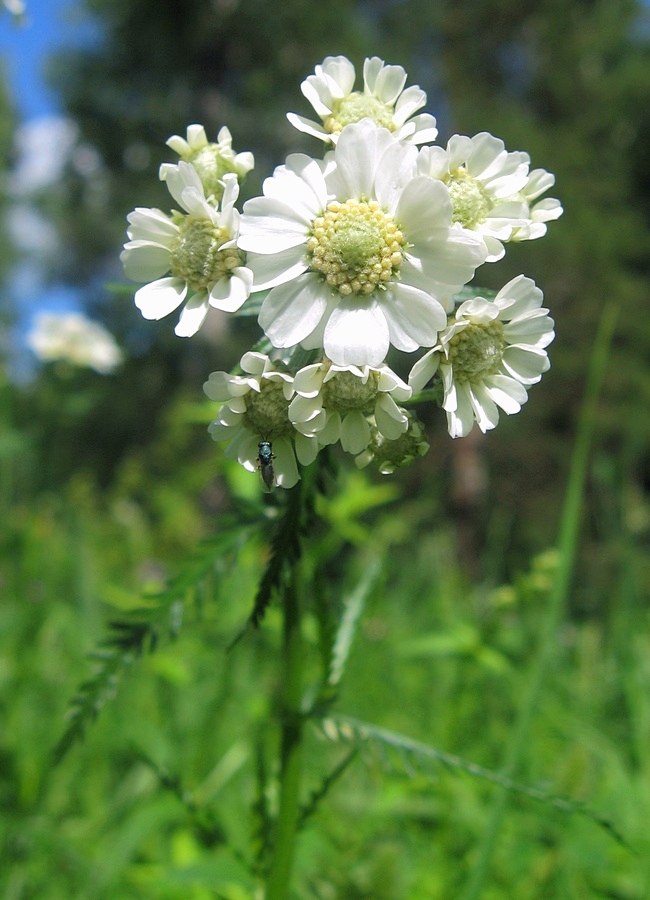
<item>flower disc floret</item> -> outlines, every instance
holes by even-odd
[[[465,170],[459,169],[443,180],[448,188],[453,207],[452,221],[472,230],[478,225],[484,222],[491,208],[491,204],[485,189],[479,181],[471,176]]]
[[[494,320],[487,324],[473,324],[469,321],[464,328],[453,335],[447,346],[448,363],[453,367],[456,381],[461,382],[471,381],[497,373],[502,360],[505,347],[504,328],[502,321]]]
[[[360,121],[365,118],[370,118],[376,125],[387,128],[390,132],[396,130],[396,126],[393,120],[393,111],[390,106],[376,97],[358,92],[354,92],[344,97],[336,100],[332,104],[332,114],[324,120],[324,128],[330,134],[339,136],[344,127]]]
[[[329,203],[324,214],[314,219],[311,237],[306,244],[311,256],[311,269],[324,275],[328,285],[344,296],[352,294],[369,294],[396,275],[403,260],[402,250],[404,238],[391,216],[383,212],[376,201],[348,199],[342,203],[336,200]]]
[[[213,224],[209,219],[187,216],[182,219],[177,234],[170,247],[170,269],[172,276],[183,279],[191,290],[198,291],[208,290],[210,286],[231,274],[234,269],[245,264],[245,255],[231,244],[231,236],[222,228]],[[222,250],[224,244],[230,245]]]
[[[354,410],[369,412],[373,410],[379,389],[378,385],[379,377],[377,372],[369,371],[366,379],[351,371],[339,371],[329,380],[323,383],[323,406],[336,412],[345,413]]]
[[[259,392],[251,391],[245,397],[246,410],[243,415],[243,425],[258,436],[263,436],[265,440],[271,441],[291,433],[293,429],[288,416],[288,406],[285,387],[286,382],[274,381],[266,381],[260,385]]]

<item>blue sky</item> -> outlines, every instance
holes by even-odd
[[[52,52],[96,42],[100,34],[78,0],[27,0],[26,16],[18,22],[0,5],[0,56],[18,118],[15,142],[18,159],[9,184],[15,201],[10,216],[14,238],[22,248],[31,247],[34,252],[18,264],[11,278],[9,295],[1,300],[12,305],[17,315],[16,350],[21,346],[35,314],[42,311],[60,312],[80,309],[80,298],[76,290],[67,285],[47,283],[39,261],[39,252],[49,252],[56,237],[45,221],[34,213],[29,201],[29,190],[56,178],[62,162],[74,139],[71,123],[64,121],[58,97],[47,85],[45,70],[47,59]],[[18,352],[11,367],[18,376],[31,370],[33,356]]]
[[[44,75],[45,60],[50,52],[69,46],[76,46],[96,40],[98,36],[97,30],[84,11],[82,4],[73,0],[27,0],[27,11],[24,21],[16,23],[4,9],[0,17],[0,55],[7,73],[11,90],[20,116],[23,121],[45,116],[60,111],[56,96],[47,86]]]

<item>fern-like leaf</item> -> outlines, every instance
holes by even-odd
[[[319,724],[324,734],[332,741],[350,743],[359,750],[373,749],[387,768],[410,776],[422,772],[433,778],[433,771],[439,764],[452,771],[461,771],[513,793],[541,802],[565,813],[578,814],[590,820],[607,832],[614,840],[628,850],[633,850],[610,821],[579,802],[564,796],[550,794],[537,788],[519,783],[506,776],[402,735],[347,716],[336,716],[322,719]]]
[[[161,639],[165,637],[171,639],[177,636],[181,626],[184,607],[191,593],[214,568],[215,560],[235,550],[249,538],[252,530],[260,527],[258,515],[255,521],[222,521],[223,531],[201,544],[180,572],[170,580],[166,588],[160,592],[143,597],[143,605],[119,620],[110,622],[108,635],[101,641],[97,650],[90,654],[90,658],[95,664],[93,674],[81,684],[71,701],[67,715],[67,727],[53,751],[54,764],[59,763],[75,743],[83,738],[87,727],[97,716],[103,707],[116,695],[121,678],[128,667],[145,652],[153,652]]]

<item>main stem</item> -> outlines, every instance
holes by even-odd
[[[303,717],[301,712],[302,670],[301,610],[294,562],[289,582],[284,589],[282,598],[283,618],[283,660],[280,702],[281,734],[280,757],[280,787],[278,816],[275,827],[273,854],[266,892],[266,900],[284,900],[288,897],[299,814],[299,794],[302,766]]]

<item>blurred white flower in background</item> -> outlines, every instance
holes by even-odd
[[[27,336],[27,344],[42,361],[63,361],[79,367],[91,368],[101,374],[110,374],[123,362],[123,354],[112,335],[100,324],[79,313],[50,313],[44,312],[38,314],[35,318],[33,327]]]

